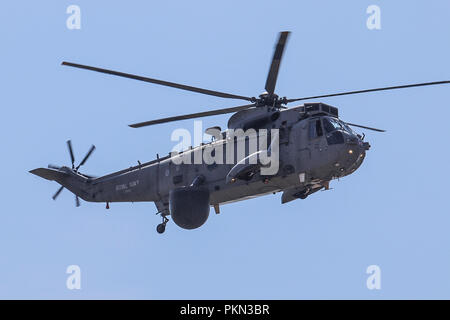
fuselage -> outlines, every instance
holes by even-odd
[[[225,179],[239,160],[237,148],[241,139],[246,147],[244,157],[249,156],[252,151],[250,145],[252,139],[247,136],[235,136],[223,133],[222,138],[187,150],[180,154],[168,156],[105,176],[89,180],[86,184],[83,200],[97,202],[127,202],[152,201],[163,207],[167,205],[170,190],[183,186],[189,186],[196,177],[203,176],[203,185],[209,189],[211,205],[218,205],[276,192],[294,190],[301,194],[308,194],[328,186],[329,181],[352,173],[361,165],[369,144],[362,141],[362,137],[353,132],[346,124],[335,117],[325,113],[305,114],[304,109],[298,107],[280,111],[267,125],[262,122],[258,129],[279,129],[278,171],[272,175],[261,175],[258,170],[243,179],[236,179],[231,183]],[[202,163],[193,164],[195,155],[222,148],[224,163]],[[225,161],[230,152],[234,152],[232,164]],[[190,163],[180,163],[178,158],[191,159]],[[233,148],[226,148],[233,142]]]

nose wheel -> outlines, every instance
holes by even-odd
[[[166,225],[169,220],[166,216],[162,215],[162,219],[163,219],[162,223],[158,224],[156,229],[159,234],[161,234],[165,232],[166,226]]]

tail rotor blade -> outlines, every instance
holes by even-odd
[[[68,140],[67,143],[68,148],[70,155],[71,158],[72,170],[74,167],[75,160],[72,146],[71,141],[72,140]]]
[[[56,199],[64,188],[64,186],[61,186],[57,191],[52,197],[53,200],[57,200]]]
[[[78,170],[87,160],[95,149],[95,147],[96,146],[92,145],[88,152],[83,159],[79,165],[77,166],[75,170]]]
[[[87,153],[84,157],[79,165],[75,168],[75,159],[72,145],[71,140],[67,140],[67,145],[69,152],[70,156],[72,165],[72,170],[76,172],[87,160],[93,152],[95,150],[95,146],[93,144]],[[58,170],[66,171],[65,168],[67,167],[61,167],[56,165],[50,164],[49,163],[48,168]],[[56,200],[59,195],[65,187],[61,186],[52,197],[53,200]],[[80,202],[79,198],[76,194],[75,197],[75,203],[76,207],[80,207]],[[42,169],[45,170],[47,169]],[[51,170],[46,170],[49,171]]]

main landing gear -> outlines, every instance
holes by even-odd
[[[165,215],[161,215],[163,220],[162,223],[158,224],[156,229],[159,234],[161,234],[165,232],[166,225],[169,220]]]

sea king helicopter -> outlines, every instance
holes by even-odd
[[[265,92],[257,97],[242,96],[100,68],[63,61],[62,65],[118,76],[222,98],[245,100],[247,104],[234,107],[175,116],[132,124],[132,129],[175,121],[224,114],[233,113],[227,124],[228,130],[222,131],[219,126],[205,130],[214,137],[211,142],[192,147],[177,154],[172,153],[166,156],[122,170],[99,177],[92,177],[79,171],[94,150],[93,145],[80,163],[76,166],[71,140],[67,141],[72,167],[50,165],[46,168],[38,168],[29,172],[62,185],[53,196],[54,201],[65,187],[74,194],[76,206],[80,205],[79,198],[91,202],[104,202],[108,210],[111,202],[134,202],[143,201],[154,202],[162,221],[156,228],[158,233],[164,233],[169,216],[180,228],[195,229],[206,223],[212,206],[216,214],[220,213],[220,205],[268,194],[282,192],[281,202],[285,203],[298,199],[304,199],[322,189],[328,190],[330,181],[353,173],[360,167],[370,146],[363,136],[350,129],[354,127],[383,132],[383,130],[346,122],[339,118],[338,108],[320,102],[308,103],[287,109],[286,104],[305,100],[432,85],[449,84],[450,81],[427,82],[290,99],[275,94],[275,87],[284,49],[290,32],[280,32],[265,85]],[[212,155],[219,150],[223,150],[214,160],[227,158],[233,161],[194,162],[188,161],[180,162],[180,158],[190,160],[197,154],[208,151]],[[258,149],[250,148],[251,139],[245,133],[251,129],[266,132],[266,143],[258,142]],[[272,165],[258,160],[264,156],[273,156],[275,148],[277,153],[275,170],[267,174],[268,167]],[[243,140],[244,152],[238,157],[238,143]],[[245,134],[236,136],[238,129]]]

